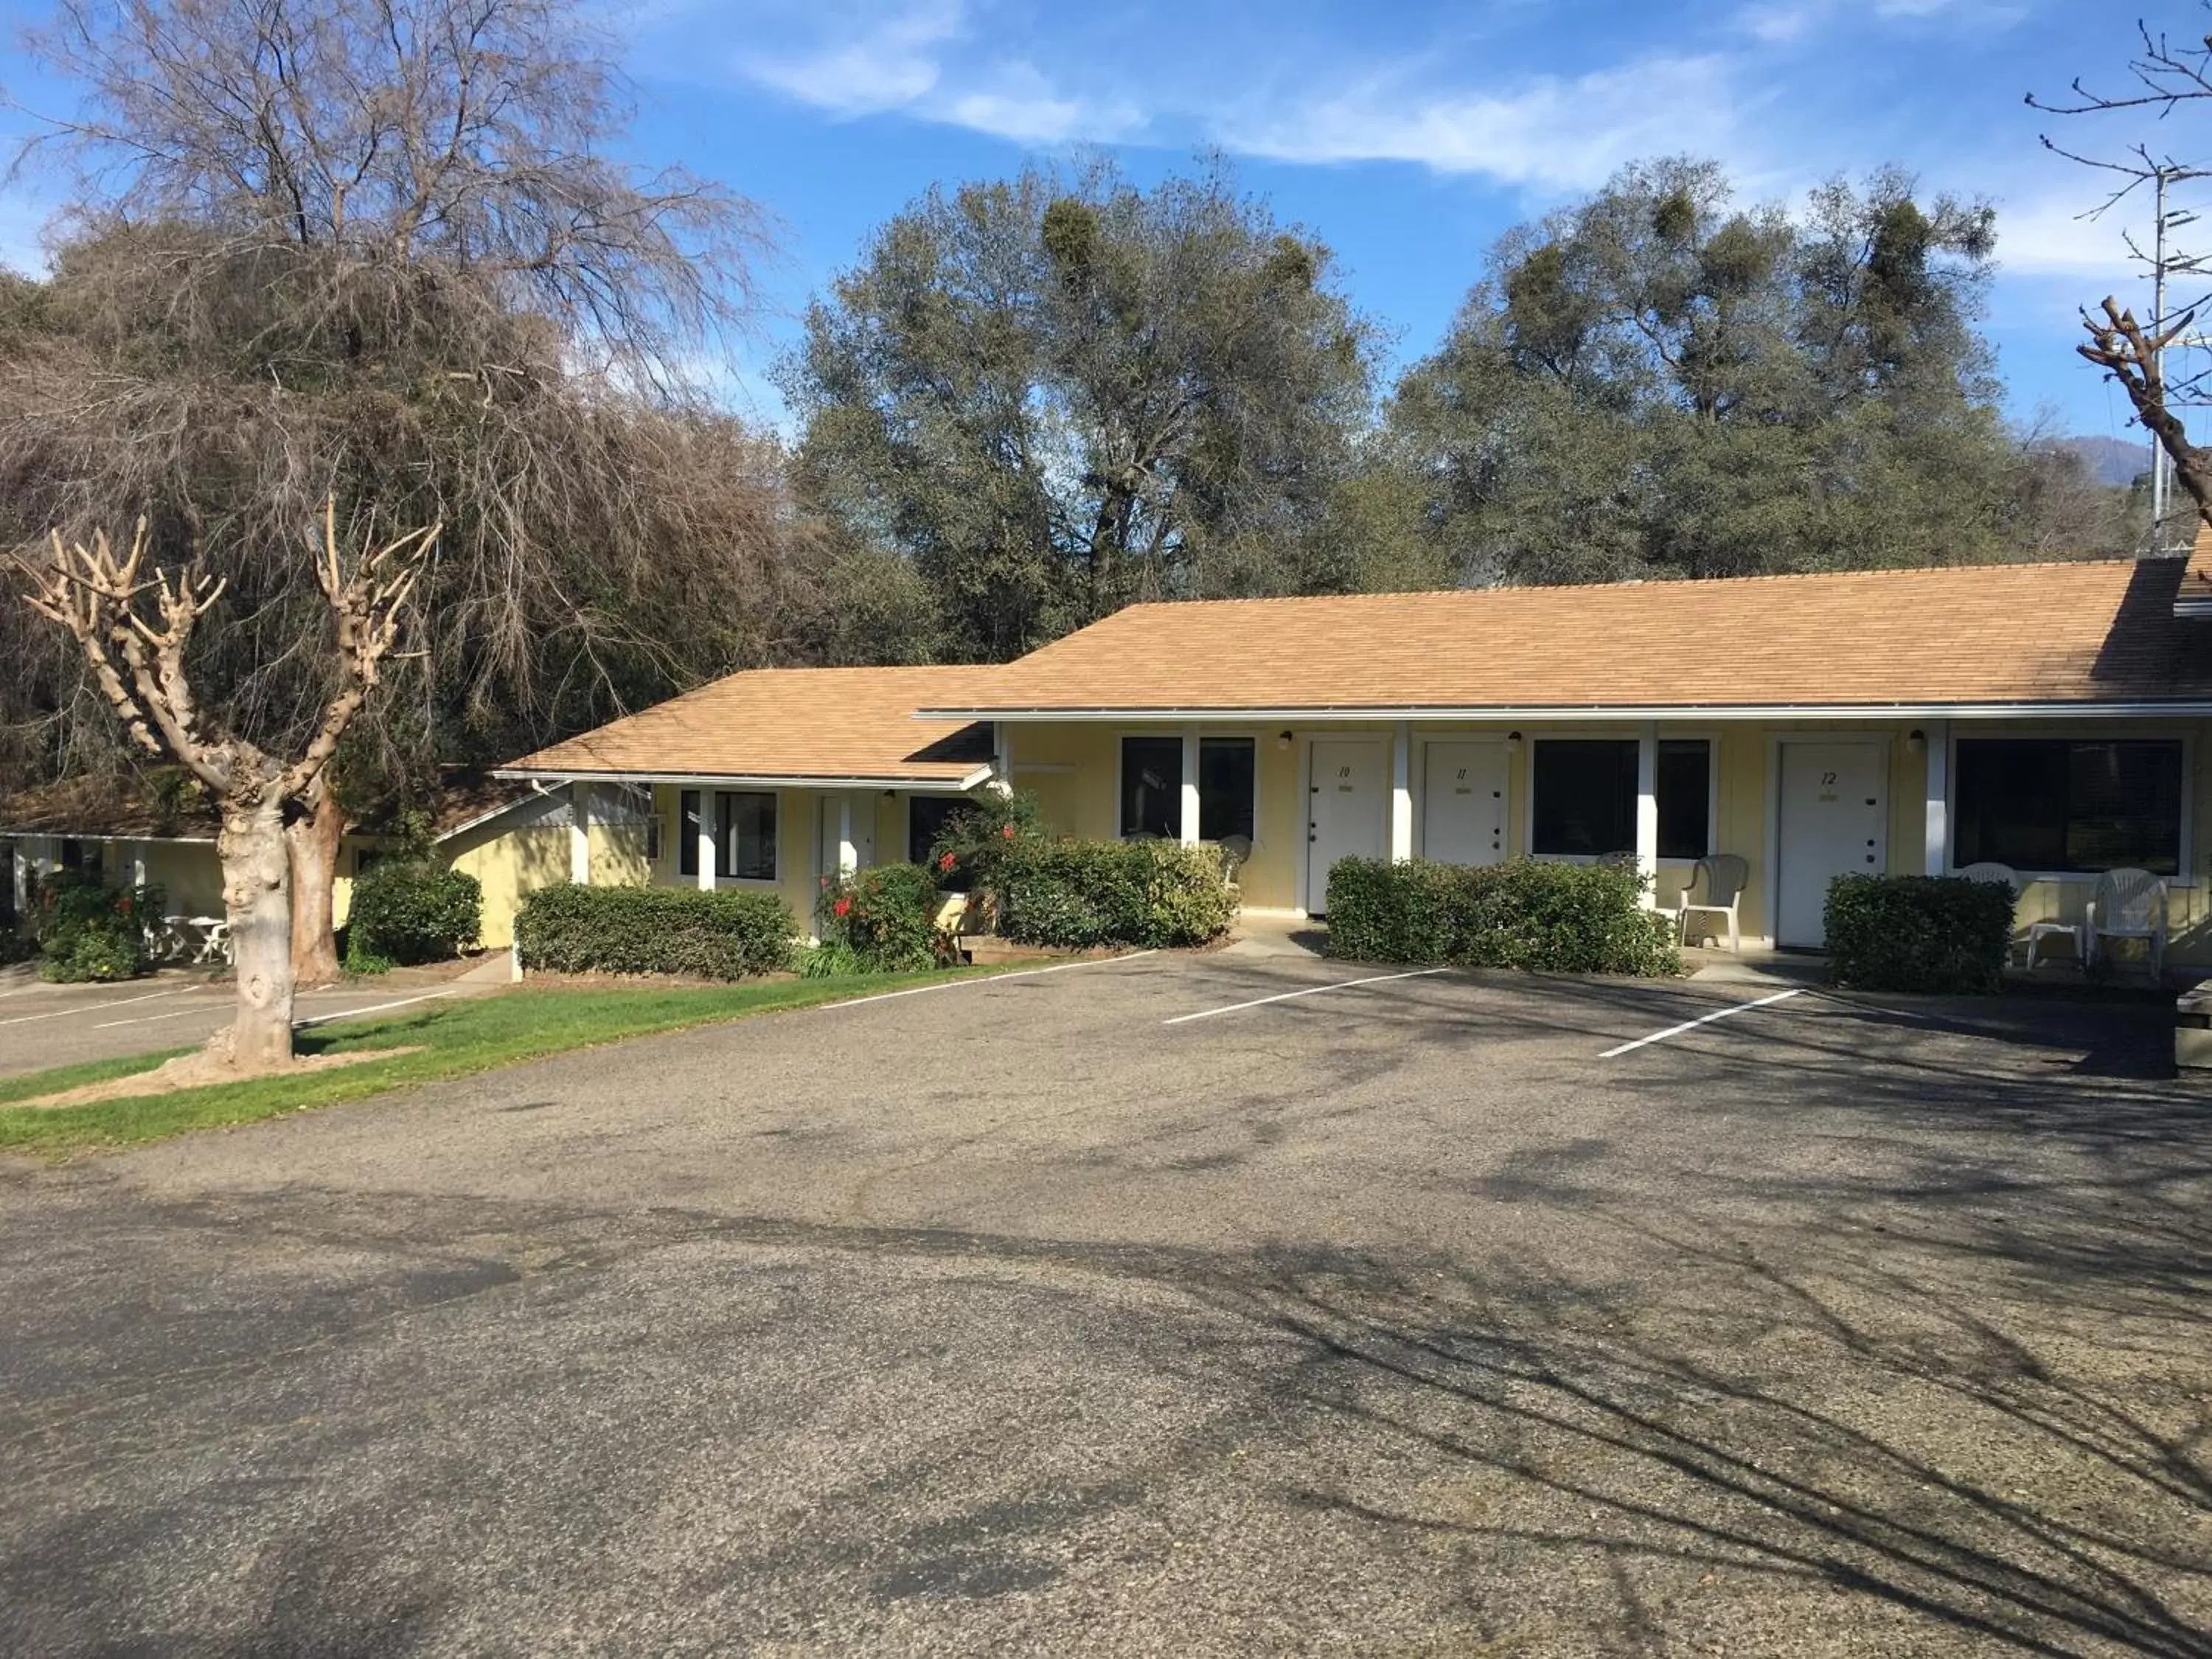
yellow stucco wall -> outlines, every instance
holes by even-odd
[[[213,842],[143,842],[147,882],[164,889],[164,911],[170,915],[221,916],[223,913],[222,884],[220,863]],[[122,878],[128,878],[133,848],[125,845],[114,848]]]
[[[1702,737],[1715,743],[1713,851],[1740,854],[1752,866],[1740,915],[1747,939],[1768,938],[1775,759],[1780,741],[1865,738],[1882,743],[1887,751],[1886,869],[1898,874],[1924,871],[1928,744],[1908,741],[1913,730],[1942,732],[1926,721],[1869,721],[1850,726],[1662,722],[1658,737]],[[1046,826],[1056,833],[1107,837],[1117,833],[1119,744],[1123,735],[1171,734],[1183,728],[1166,724],[1066,722],[1018,725],[1012,738],[1015,785],[1036,794]],[[1259,794],[1255,854],[1242,880],[1248,908],[1302,910],[1304,814],[1309,745],[1315,736],[1391,739],[1392,727],[1376,724],[1295,729],[1288,752],[1276,746],[1281,727],[1202,724],[1201,735],[1250,735],[1257,740]],[[2161,737],[2189,738],[2191,816],[2185,828],[2185,878],[2169,884],[2170,954],[2176,963],[2212,965],[2212,788],[2206,755],[2212,722],[2121,721],[2093,725],[1984,722],[1955,725],[1954,735]],[[1509,749],[1508,854],[1526,854],[1532,744],[1542,737],[1633,736],[1633,726],[1517,723],[1415,725],[1409,775],[1418,854],[1425,769],[1419,745],[1428,740],[1499,738],[1517,730],[1524,741]],[[2078,923],[2094,885],[2093,877],[2031,881],[2017,911],[2021,937],[2031,920],[2052,917]],[[1689,861],[1661,861],[1657,901],[1670,908],[1692,871]]]

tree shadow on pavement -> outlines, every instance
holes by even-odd
[[[1547,1267],[1541,1248],[1508,1265],[1282,1255],[1229,1296],[1305,1345],[1311,1361],[1278,1382],[1302,1408],[1354,1423],[1461,1473],[1491,1496],[1480,1512],[1340,1488],[1309,1490],[1308,1501],[1414,1533],[1460,1534],[1476,1557],[1530,1546],[1564,1554],[1563,1578],[1612,1587],[1611,1626],[1623,1640],[1648,1618],[1649,1580],[1694,1597],[1732,1577],[1880,1601],[1910,1622],[1936,1621],[1974,1650],[2212,1656],[2212,1108],[2184,1092],[2023,1081],[1942,1052],[1869,1068],[1864,1033],[1806,1034],[1787,1077],[1792,1112],[1821,1111],[1880,1141],[1870,1167],[1781,1163],[1717,1150],[1709,1177],[1668,1198],[1637,1187],[1594,1193],[1589,1169],[1559,1165],[1553,1202],[1584,1210],[1640,1267],[1631,1276]],[[1520,1192],[1540,1229],[1543,1192]],[[1540,1190],[1540,1161],[1516,1177]]]

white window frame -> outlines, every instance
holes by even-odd
[[[1536,745],[1547,741],[1640,741],[1640,733],[1630,727],[1601,726],[1589,728],[1568,728],[1523,732],[1526,755],[1521,816],[1522,854],[1534,860],[1594,866],[1601,855],[1538,853],[1534,845],[1534,826],[1536,794]],[[1708,745],[1707,841],[1709,854],[1719,844],[1720,738],[1714,730],[1674,731],[1662,728],[1656,735],[1655,742],[1703,741]],[[1661,868],[1685,872],[1693,869],[1696,860],[1667,856],[1657,860]]]
[[[1123,831],[1121,813],[1123,798],[1126,741],[1131,738],[1172,740],[1180,747],[1185,738],[1182,727],[1165,730],[1139,728],[1116,728],[1114,741],[1115,763],[1114,787],[1110,808],[1113,839],[1130,839]],[[1201,749],[1206,741],[1228,739],[1249,742],[1253,746],[1253,784],[1251,796],[1252,838],[1255,849],[1261,843],[1261,749],[1272,737],[1254,730],[1200,727],[1195,738]]]
[[[2180,745],[2181,787],[2176,874],[2158,878],[2168,890],[2196,887],[2193,822],[2196,802],[2196,739],[2191,732],[2128,730],[2100,726],[2081,729],[2051,725],[1994,729],[1971,725],[1962,732],[1955,726],[1946,736],[1944,872],[1957,873],[1958,799],[1958,744],[1961,740],[2095,742],[2146,741],[2176,742]],[[2100,872],[2014,869],[2020,882],[2092,886],[2102,878]]]
[[[1252,786],[1250,799],[1251,839],[1255,848],[1260,844],[1260,823],[1261,793],[1260,782],[1261,737],[1256,732],[1230,731],[1207,731],[1201,729],[1196,739],[1200,746],[1200,820],[1202,825],[1203,774],[1202,756],[1204,744],[1209,741],[1228,741],[1248,742],[1252,745]]]
[[[1121,817],[1126,763],[1126,742],[1132,738],[1170,741],[1176,745],[1178,752],[1176,779],[1179,784],[1181,775],[1180,753],[1184,737],[1179,728],[1165,730],[1136,728],[1117,731],[1115,738],[1115,783],[1110,808],[1113,840],[1133,840],[1124,829]]]
[[[705,792],[702,800],[702,816],[709,801],[713,805],[713,823],[718,856],[728,850],[721,846],[721,815],[719,804],[723,796],[748,795],[767,795],[775,804],[775,824],[770,844],[775,873],[767,878],[715,874],[714,889],[772,890],[780,889],[784,860],[781,844],[787,814],[783,791],[774,789],[732,789],[715,788]]]
[[[1656,743],[1703,741],[1708,750],[1708,773],[1706,842],[1708,857],[1729,850],[1720,847],[1719,823],[1719,804],[1721,791],[1721,734],[1717,730],[1710,729],[1700,731],[1678,732],[1660,731]],[[1697,859],[1662,855],[1657,860],[1660,866],[1686,872],[1695,868]]]

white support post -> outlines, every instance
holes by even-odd
[[[590,817],[592,786],[580,782],[571,782],[570,788],[571,824],[570,829],[570,881],[578,885],[588,885],[590,878]]]
[[[1180,806],[1180,841],[1185,845],[1195,845],[1200,841],[1200,728],[1196,724],[1186,724],[1182,730],[1182,777]]]
[[[1012,786],[1012,729],[1010,722],[998,721],[993,723],[993,762],[994,781],[1004,792],[1010,793]]]
[[[27,918],[30,912],[29,895],[33,861],[29,839],[22,838],[14,843],[11,854],[14,910],[18,918]]]
[[[1412,738],[1409,723],[1401,721],[1395,726],[1392,742],[1392,788],[1389,815],[1389,856],[1394,862],[1409,861],[1413,855],[1413,808],[1410,782]]]
[[[147,843],[142,842],[131,843],[131,883],[134,890],[142,889],[147,884],[148,857]]]
[[[701,890],[713,891],[716,885],[716,815],[714,793],[702,789],[699,792],[701,805],[697,832],[697,883]]]
[[[837,874],[841,879],[853,875],[858,869],[857,847],[854,838],[852,826],[852,794],[848,792],[841,792],[838,796],[838,815]]]
[[[1929,876],[1941,876],[1945,872],[1948,846],[1948,749],[1947,721],[1931,721],[1923,727],[1925,770],[1924,872]]]
[[[1656,723],[1647,721],[1639,726],[1638,737],[1637,796],[1635,827],[1635,865],[1643,885],[1641,902],[1645,908],[1655,908],[1658,851],[1659,818],[1656,795],[1657,742]]]

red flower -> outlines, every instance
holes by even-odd
[[[1010,840],[1013,839],[1016,832],[1015,827],[1010,823],[1003,826],[1001,833],[1004,839]]]
[[[957,855],[951,852],[946,852],[939,858],[939,864],[941,871],[949,872],[954,868]]]
[[[848,914],[852,907],[852,900],[847,896],[839,896],[833,904],[833,913],[836,917],[842,918]]]

